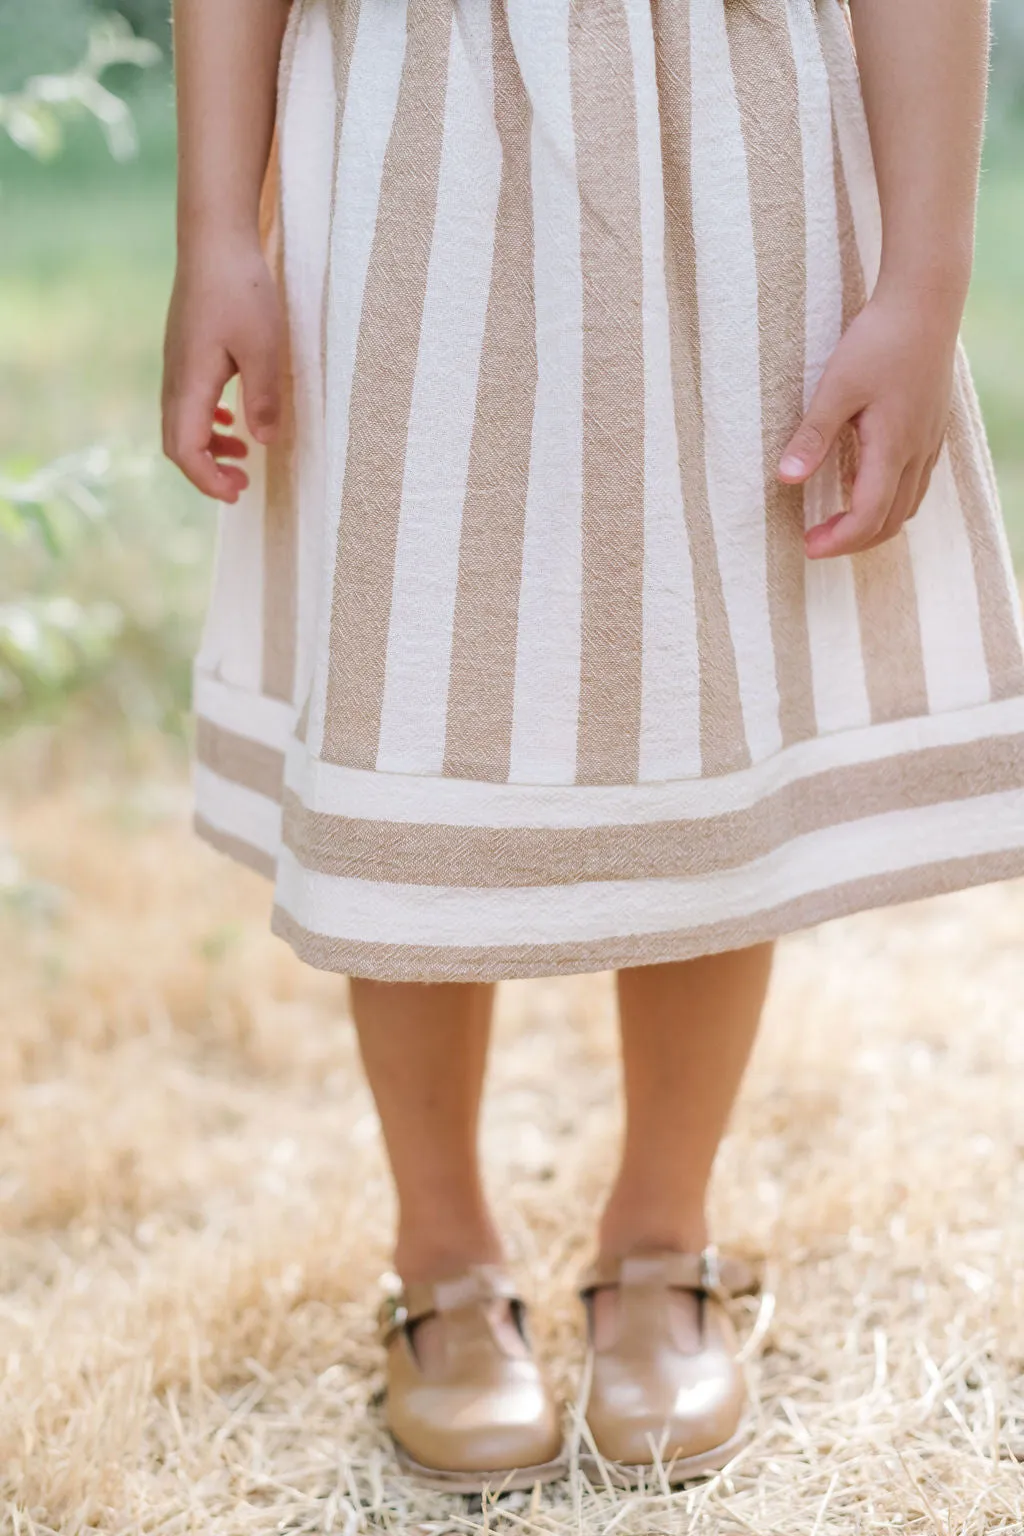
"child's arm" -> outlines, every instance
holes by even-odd
[[[278,62],[288,10],[287,0],[174,0],[179,149],[178,261],[166,335],[163,406],[165,452],[203,493],[234,502],[248,479],[237,464],[218,462],[245,456],[242,441],[214,430],[231,424],[231,414],[217,405],[227,380],[240,372],[247,423],[257,441],[270,441],[278,419],[278,301],[275,286],[261,251],[258,230],[259,197],[273,135]]]
[[[860,465],[849,510],[808,533],[805,547],[812,558],[853,553],[892,537],[918,508],[937,457],[948,420],[956,342],[970,275],[988,60],[988,0],[850,0],[881,202],[883,227],[881,275],[875,292],[834,353],[804,420],[783,457],[779,478],[791,483],[803,482],[819,468],[844,424],[853,420],[860,440]]]

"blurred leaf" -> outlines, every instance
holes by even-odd
[[[150,38],[166,49],[170,47],[171,27],[171,9],[170,0],[94,0],[99,8],[116,11],[126,18],[137,35]]]
[[[0,605],[0,700],[10,712],[68,692],[108,660],[125,625],[121,608],[110,602],[81,603],[67,595],[17,598]],[[79,538],[84,527],[94,526],[106,513],[102,494],[119,472],[112,455],[106,448],[90,448],[40,467],[22,481],[0,476],[0,531],[16,543],[23,543],[28,530],[34,531],[51,562],[57,562]],[[129,472],[137,466],[128,461]]]
[[[9,704],[25,705],[43,694],[64,693],[85,675],[96,670],[108,657],[124,626],[124,616],[113,603],[97,603],[85,606],[67,597],[24,600],[0,605],[0,695]]]
[[[0,538],[21,545],[30,531],[34,531],[51,557],[56,560],[79,540],[84,532],[106,519],[108,512],[106,495],[115,482],[148,474],[153,460],[144,456],[114,456],[107,447],[95,446],[62,457],[19,478],[0,473]]]
[[[212,963],[218,963],[224,960],[239,944],[244,935],[242,928],[236,923],[225,923],[210,931],[199,941],[198,950],[203,958]]]
[[[11,543],[20,544],[24,542],[28,532],[23,508],[0,495],[0,537]]]
[[[20,513],[24,530],[32,527],[37,531],[44,547],[55,560],[61,554],[61,543],[58,537],[55,522],[50,509],[41,502],[25,500],[15,505],[15,511]]]
[[[159,47],[150,40],[136,36],[127,20],[119,14],[113,14],[91,28],[88,49],[84,66],[90,72],[97,76],[113,64],[126,63],[147,67],[157,62],[162,55]]]
[[[28,76],[43,72],[58,72],[73,66],[82,55],[87,45],[89,24],[95,19],[95,12],[88,0],[4,0],[0,0],[0,92],[17,88]]]
[[[57,155],[63,144],[62,119],[77,112],[86,112],[99,123],[112,157],[125,161],[137,154],[138,144],[133,118],[126,102],[100,84],[100,76],[113,65],[127,64],[143,68],[155,64],[162,56],[159,46],[147,39],[137,37],[123,17],[114,13],[90,27],[86,54],[76,68],[63,73],[34,75],[18,91],[0,96],[0,126],[19,147],[43,160]]]
[[[21,96],[0,98],[0,123],[15,144],[40,160],[51,160],[59,153],[63,141],[60,123],[51,109],[39,102]]]

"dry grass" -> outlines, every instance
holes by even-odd
[[[9,837],[31,886],[12,886],[0,927],[5,979],[0,1010],[0,1360],[0,1507],[11,1532],[356,1532],[799,1533],[1024,1531],[1024,1117],[1024,887],[989,888],[891,914],[865,915],[784,944],[763,1039],[718,1170],[714,1207],[719,1240],[764,1266],[767,1294],[740,1309],[757,1412],[757,1438],[725,1473],[682,1492],[616,1496],[575,1476],[537,1499],[516,1495],[488,1507],[421,1493],[396,1475],[381,1426],[374,1316],[392,1209],[374,1115],[356,1066],[342,981],[305,970],[267,932],[264,887],[191,841],[183,787],[168,779],[115,787],[110,780],[22,800],[11,810]],[[487,1130],[488,1169],[545,1356],[567,1394],[580,1364],[579,1319],[571,1288],[615,1154],[617,1067],[608,978],[511,985],[502,994]]]

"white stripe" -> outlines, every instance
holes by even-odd
[[[250,483],[234,505],[224,503],[219,510],[218,535],[211,598],[202,643],[196,661],[197,667],[216,673],[234,686],[258,692],[262,684],[264,510],[267,451],[248,436],[239,392],[235,431],[249,446],[246,468]]]
[[[741,704],[749,751],[756,762],[769,756],[782,746],[778,693],[768,599],[757,273],[747,163],[722,0],[690,0],[693,109],[692,198],[702,362],[702,385],[708,494],[725,604],[736,657]]]
[[[249,437],[239,399],[235,431],[250,448],[245,468],[251,482],[235,504],[222,504],[219,509],[217,543],[210,602],[195,666],[201,672],[215,672],[233,685],[258,692],[262,684],[263,607],[263,525],[265,504],[266,450]]]
[[[304,701],[314,662],[316,596],[322,577],[324,538],[324,412],[321,349],[321,319],[328,246],[335,129],[335,94],[330,23],[325,0],[307,0],[305,7],[293,7],[300,17],[285,114],[280,127],[280,146],[286,283],[295,395],[296,463],[299,528],[296,683],[296,703]]]
[[[551,0],[539,7],[531,0],[508,0],[508,25],[532,111],[531,156],[535,249],[534,263],[538,376],[525,519],[509,776],[512,781],[570,783],[575,779],[580,680],[582,566],[582,285],[579,193],[575,162],[568,28],[570,0]]]
[[[383,771],[431,774],[442,770],[462,518],[476,405],[477,384],[488,303],[501,169],[501,149],[494,122],[491,12],[477,0],[459,0],[452,26],[437,206],[411,407],[397,545],[377,765]]]
[[[804,404],[807,408],[843,330],[843,284],[835,184],[831,92],[810,0],[786,0],[797,82],[803,161],[806,238],[806,346]],[[816,722],[819,733],[840,731],[870,724],[871,714],[852,561],[849,557],[805,562],[805,592]],[[836,453],[805,489],[806,524],[809,528],[835,514],[842,506]]]
[[[943,449],[919,513],[905,526],[915,582],[929,709],[936,713],[971,706],[989,700],[991,693],[971,547],[947,447]]]
[[[583,942],[667,932],[742,918],[850,881],[881,876],[919,866],[925,848],[929,863],[1024,848],[1024,791],[1016,790],[971,800],[882,814],[797,837],[765,856],[738,868],[692,879],[594,882],[572,886],[469,890],[375,883],[305,871],[285,848],[279,862],[277,901],[299,924],[316,934],[355,941],[401,945],[473,946]]]
[[[876,285],[880,264],[882,240],[882,223],[872,152],[864,110],[859,77],[846,15],[839,0],[822,0],[817,9],[820,40],[826,64],[834,110],[835,126],[851,208],[866,290],[869,296]]]
[[[296,715],[294,706],[250,690],[237,688],[197,671],[193,687],[193,710],[198,717],[233,733],[283,752],[292,734]]]
[[[217,514],[209,601],[203,622],[199,643],[193,663],[193,678],[217,671],[224,646],[226,636],[235,621],[228,581],[233,568],[228,552],[228,506],[220,505]],[[252,637],[254,645],[258,647],[261,643],[260,637]],[[241,423],[238,428],[238,436],[244,436]],[[253,445],[249,444],[249,452],[253,453]]]
[[[951,710],[983,702],[991,696],[970,543],[947,452],[944,448],[927,495],[919,511],[906,529],[916,591],[929,710]],[[868,293],[873,291],[879,271],[882,235],[881,216],[869,135],[851,41],[843,13],[833,0],[826,0],[821,9],[821,30],[835,106],[836,127]]]
[[[673,405],[673,384],[665,261],[665,211],[658,88],[650,0],[628,0],[627,9],[636,96],[643,268],[643,339],[645,366],[645,478],[642,694],[638,775],[641,781],[686,777],[700,773],[700,676],[693,574],[684,511],[678,436]]]
[[[963,712],[901,720],[793,744],[768,761],[733,774],[672,783],[616,786],[560,786],[504,785],[477,781],[382,774],[309,761],[300,742],[288,748],[286,783],[312,811],[372,820],[477,827],[529,827],[554,828],[630,825],[713,816],[749,807],[781,788],[815,774],[846,766],[881,761],[905,753],[1024,733],[1024,699],[1012,698]]]
[[[817,731],[823,734],[855,730],[870,723],[871,711],[861,639],[860,621],[851,556],[805,561],[805,589]],[[808,484],[806,510],[808,527],[842,510],[842,495],[837,458],[834,452]]]
[[[407,0],[361,0],[343,114],[334,197],[335,210],[330,257],[330,288],[327,320],[325,522],[322,547],[329,555],[323,562],[309,724],[309,750],[319,752],[323,737],[330,649],[329,632],[334,582],[333,559],[337,544],[348,441],[350,404],[364,292],[376,225],[384,161],[396,111],[406,49]]]
[[[205,766],[198,763],[194,768],[195,801],[197,813],[219,831],[236,837],[276,859],[280,848],[282,815],[280,805],[249,788],[223,778]]]

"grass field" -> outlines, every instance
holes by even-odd
[[[712,1223],[722,1246],[748,1256],[765,1279],[763,1295],[736,1308],[755,1407],[752,1442],[726,1473],[669,1497],[657,1483],[626,1499],[580,1477],[490,1506],[422,1493],[396,1472],[381,1421],[382,1362],[373,1327],[393,1211],[376,1119],[356,1062],[342,979],[305,969],[268,931],[266,886],[193,840],[179,780],[91,781],[25,801],[9,824],[13,850],[32,881],[0,919],[0,1509],[11,1536],[271,1536],[282,1531],[407,1536],[900,1536],[1019,1536],[1024,1529],[1024,1243],[1020,1087],[1024,1070],[1024,881],[847,920],[782,944],[762,1038],[716,1172]],[[485,1119],[486,1170],[545,1362],[571,1404],[582,1353],[582,1320],[573,1293],[618,1144],[618,1068],[609,977],[504,986]]]

